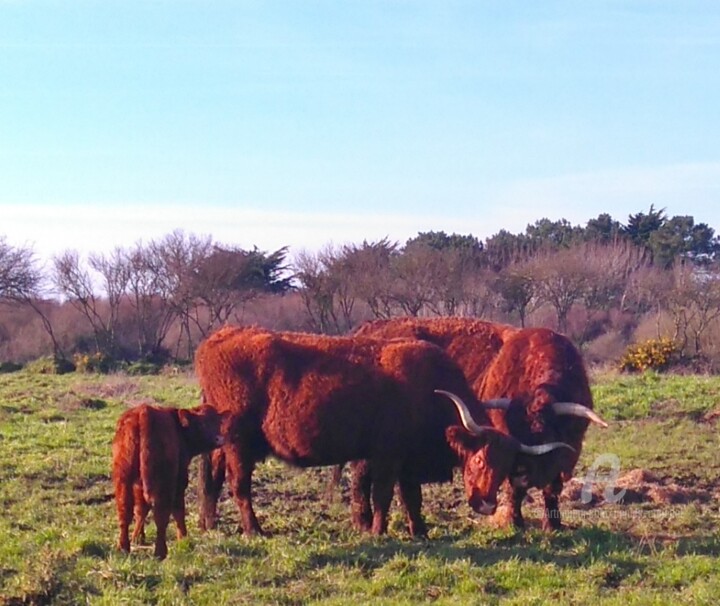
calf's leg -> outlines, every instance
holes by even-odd
[[[154,555],[159,559],[164,559],[167,555],[167,527],[169,523],[171,511],[171,507],[167,504],[163,502],[156,502],[154,508],[154,517],[157,530],[156,537]]]
[[[126,553],[130,551],[129,525],[132,519],[133,511],[133,496],[132,487],[123,482],[115,482],[115,496],[119,527],[118,548]]]
[[[134,530],[131,538],[131,542],[143,545],[146,541],[145,530],[146,519],[150,509],[150,507],[145,500],[141,483],[135,483],[133,486],[134,508]]]
[[[181,539],[187,536],[185,498],[185,492],[188,482],[188,470],[186,466],[180,470],[180,476],[175,495],[172,512],[172,516],[176,523],[177,529],[177,538]]]

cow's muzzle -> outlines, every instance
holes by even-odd
[[[491,515],[495,513],[497,507],[497,503],[493,501],[488,501],[482,498],[478,495],[473,495],[470,499],[469,503],[472,509],[477,513],[484,515]]]

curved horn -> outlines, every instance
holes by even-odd
[[[552,408],[555,413],[559,415],[571,415],[586,418],[602,427],[607,428],[609,425],[602,418],[589,408],[580,404],[572,402],[556,402],[552,404]]]
[[[561,447],[565,447],[575,452],[575,449],[570,445],[560,442],[555,442],[533,446],[525,445],[511,436],[509,436],[492,427],[484,427],[477,424],[474,420],[469,410],[461,398],[450,392],[443,390],[435,390],[435,392],[446,396],[452,400],[459,412],[464,427],[471,433],[477,436],[486,433],[491,432],[500,434],[506,439],[510,440],[516,443],[520,452],[532,455],[540,455]]]
[[[485,401],[480,402],[483,407],[489,409],[496,409],[508,411],[511,403],[511,398],[498,398],[496,399],[492,399]]]
[[[541,455],[558,448],[564,447],[569,449],[574,452],[577,452],[573,447],[568,444],[560,442],[555,442],[531,446],[520,443],[520,452],[532,455]]]
[[[484,432],[489,430],[492,431],[492,428],[486,428],[479,425],[475,422],[469,410],[466,405],[460,397],[448,391],[436,389],[435,392],[446,396],[453,401],[457,408],[460,415],[463,426],[471,433],[475,435],[480,435]]]

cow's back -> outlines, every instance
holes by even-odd
[[[354,335],[388,339],[395,338],[418,339],[432,343],[443,349],[462,370],[476,395],[480,393],[480,387],[487,369],[503,346],[504,342],[519,330],[511,326],[471,318],[451,317],[441,318],[399,318],[367,322],[359,327]]]
[[[511,397],[524,393],[532,393],[539,387],[546,385],[555,390],[558,401],[573,401],[592,408],[593,404],[587,373],[580,353],[568,338],[551,330],[542,328],[533,328],[518,331],[505,342],[502,349],[487,370],[481,386],[480,396],[488,398],[502,395]]]
[[[460,367],[438,345],[413,338],[331,337],[304,333],[275,333],[260,329],[225,328],[201,343],[196,356],[196,371],[207,401],[221,410],[232,410],[236,416],[235,431],[244,445],[262,456],[272,454],[297,465],[320,465],[340,463],[357,459],[406,457],[409,451],[430,476],[445,479],[455,462],[445,442],[444,427],[460,423],[455,407],[446,397],[434,393],[437,388],[458,394],[471,407],[478,423],[489,424],[488,415],[478,406]]]
[[[196,355],[196,372],[207,401],[222,411],[232,411],[236,416],[235,430],[242,437],[241,441],[260,454],[271,454],[298,465],[314,465],[331,464],[394,453],[406,448],[413,427],[402,422],[403,416],[411,412],[404,386],[379,366],[383,343],[377,340],[361,340],[296,333],[275,333],[258,329],[227,328],[216,333],[201,344]]]
[[[175,410],[145,405],[140,405],[125,412],[118,421],[116,433],[113,443],[113,477],[115,481],[130,484],[141,484],[148,503],[153,504],[158,497],[172,501],[177,483],[179,469],[185,457],[182,447],[180,433]]]

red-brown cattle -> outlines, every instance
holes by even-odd
[[[572,449],[557,449],[541,457],[528,457],[520,453],[510,474],[504,497],[501,522],[511,522],[520,528],[524,525],[521,506],[529,487],[542,488],[545,504],[543,527],[547,529],[562,528],[558,500],[564,482],[570,478],[580,454],[584,437],[589,421],[608,426],[593,410],[593,402],[586,371],[580,354],[566,337],[545,328],[520,329],[479,320],[462,318],[400,319],[370,322],[358,328],[355,335],[385,338],[414,338],[429,341],[443,348],[464,372],[477,399],[495,407],[488,412],[494,426],[528,445],[559,441],[571,445]]]
[[[147,405],[141,405],[128,410],[119,418],[112,446],[112,474],[120,529],[119,548],[126,552],[130,551],[129,525],[134,516],[133,540],[144,540],[144,527],[147,514],[152,508],[157,530],[154,555],[162,560],[167,555],[166,532],[171,514],[176,523],[178,539],[186,536],[184,493],[188,482],[188,467],[192,456],[214,449],[223,443],[223,422],[226,418],[211,406],[202,406],[192,409],[165,408]]]
[[[225,327],[212,335],[197,348],[195,369],[208,403],[234,415],[233,429],[223,450],[231,493],[239,509],[243,531],[249,534],[262,532],[251,502],[251,479],[256,463],[271,455],[298,466],[334,465],[356,460],[369,460],[368,488],[373,510],[370,530],[377,535],[387,531],[387,515],[396,481],[408,518],[410,534],[423,536],[427,531],[421,512],[421,483],[451,480],[453,467],[462,464],[469,473],[477,452],[482,451],[484,459],[496,461],[495,467],[476,482],[468,479],[470,504],[482,511],[494,510],[497,490],[525,446],[496,430],[479,426],[488,420],[472,394],[461,370],[440,348],[422,341],[328,337],[295,333],[275,333],[255,328]],[[201,473],[201,525],[209,528],[214,524],[219,482],[209,473]],[[474,431],[458,426],[458,409]],[[468,405],[476,411],[477,422],[473,421]],[[366,521],[355,517],[355,523],[363,527]]]

